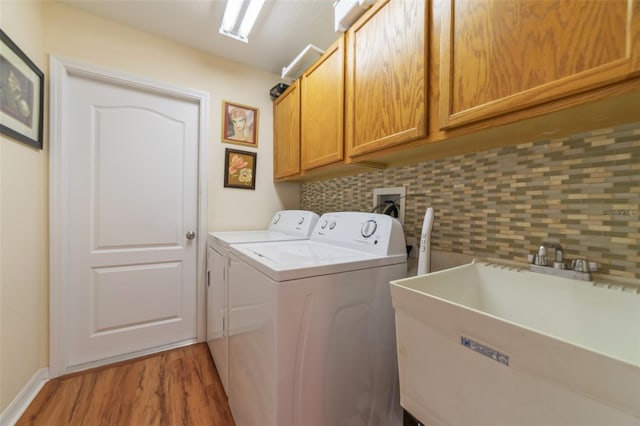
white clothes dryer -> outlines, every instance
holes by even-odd
[[[228,251],[230,244],[238,244],[254,242],[296,240],[309,238],[319,217],[316,213],[300,210],[284,210],[276,213],[266,230],[209,232],[207,243],[207,343],[225,391],[229,395],[228,372],[228,336],[227,299],[228,295],[227,280]]]
[[[350,425],[389,426],[402,424],[402,412],[399,399],[394,320],[389,281],[407,275],[407,258],[405,240],[401,224],[390,216],[371,213],[342,212],[325,214],[319,220],[309,240],[231,245],[229,273],[229,402],[236,425],[309,426]]]

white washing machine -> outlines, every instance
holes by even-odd
[[[232,245],[230,250],[229,283],[229,403],[237,426],[271,425],[276,426],[398,425],[402,423],[402,411],[399,402],[394,320],[389,281],[407,275],[407,253],[402,227],[396,219],[382,214],[344,212],[324,214],[319,220],[309,240]]]
[[[308,239],[319,217],[315,212],[297,210],[283,210],[275,214],[267,230],[245,231],[211,232],[208,237],[207,244],[207,342],[225,391],[229,395],[228,372],[228,357],[227,278],[228,252],[230,244],[239,244],[251,242],[295,240]]]

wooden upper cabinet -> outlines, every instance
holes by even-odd
[[[379,0],[347,31],[347,68],[346,83],[347,87],[345,135],[348,156],[353,157],[423,137],[427,135],[427,55],[428,39],[426,2],[422,0]]]
[[[301,168],[306,170],[344,160],[344,38],[340,37],[301,77]]]
[[[640,2],[636,0],[519,0],[515,1],[493,0],[440,0],[441,14],[440,107],[439,116],[441,129],[449,128],[544,103],[627,79],[640,71]]]
[[[274,103],[274,178],[279,179],[300,174],[300,91],[299,82],[295,81]]]

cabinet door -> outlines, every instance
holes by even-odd
[[[341,161],[344,157],[344,38],[340,37],[303,75],[301,81],[301,168],[305,170]]]
[[[640,3],[636,0],[521,0],[515,1],[493,0],[441,0],[442,23],[440,85],[440,128],[447,128],[511,112],[623,80],[640,70]]]
[[[274,103],[274,178],[278,179],[300,174],[300,93],[299,82],[295,81]]]
[[[352,157],[413,140],[426,136],[427,110],[426,102],[427,74],[426,60],[427,56],[426,5],[424,0],[380,0],[351,27],[347,34],[347,100],[346,139],[348,156]]]

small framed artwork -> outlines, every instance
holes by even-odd
[[[38,149],[43,149],[43,108],[44,74],[8,36],[5,32],[0,29],[0,133],[8,136]]]
[[[256,168],[257,153],[252,152],[243,151],[225,148],[225,162],[224,187],[248,189],[255,190]]]
[[[258,108],[223,101],[222,110],[223,110],[222,139],[223,142],[254,147],[258,147],[258,124],[259,112]]]

